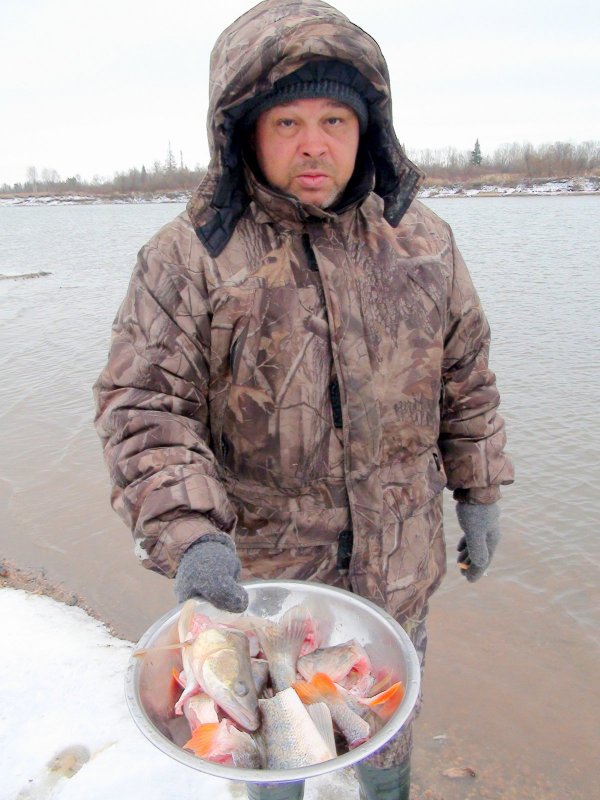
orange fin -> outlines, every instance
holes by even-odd
[[[173,667],[172,672],[172,677],[178,687],[185,688],[185,684],[181,679],[181,674],[179,670],[175,667]]]
[[[219,730],[220,723],[206,723],[197,727],[193,732],[192,736],[182,747],[190,750],[196,755],[200,757],[206,757],[210,752],[213,747],[215,739]]]
[[[326,699],[339,698],[339,693],[332,679],[324,673],[320,672],[314,675],[310,682],[314,688],[322,698]]]
[[[397,682],[384,691],[364,701],[369,707],[383,719],[387,719],[392,716],[400,704],[404,695],[404,688],[402,682]]]
[[[301,681],[294,682],[293,686],[303,703],[308,704],[323,701],[336,701],[342,699],[332,679],[324,673],[316,673],[309,682]]]
[[[304,704],[307,705],[318,702],[322,699],[312,684],[305,681],[297,681],[292,684],[292,686]]]

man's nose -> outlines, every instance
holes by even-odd
[[[318,124],[305,126],[302,139],[300,143],[301,150],[304,156],[313,158],[317,158],[323,156],[327,149],[326,137],[323,131]]]

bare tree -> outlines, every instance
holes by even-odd
[[[29,166],[26,173],[27,175],[27,183],[31,186],[31,190],[36,193],[37,189],[37,170],[35,166]]]

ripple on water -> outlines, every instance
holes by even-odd
[[[508,449],[516,463],[517,483],[503,491],[503,531],[507,543],[499,553],[495,574],[500,581],[517,581],[550,613],[564,613],[587,632],[600,627],[600,603],[597,581],[600,553],[598,488],[600,481],[598,406],[600,398],[600,275],[600,201],[586,197],[489,201],[433,201],[427,204],[453,225],[456,238],[472,273],[493,329],[492,362],[502,394],[501,412],[507,421]],[[73,542],[103,526],[90,524],[90,509],[108,506],[108,484],[97,441],[90,425],[93,417],[91,387],[106,358],[112,320],[123,297],[139,247],[183,206],[0,208],[0,229],[5,245],[0,253],[0,272],[50,271],[54,274],[38,281],[4,282],[0,287],[0,426],[4,453],[0,473],[0,487],[12,494],[6,529],[19,517],[21,535],[28,536],[28,524],[40,533],[46,520],[55,513],[64,529],[54,535]],[[519,541],[521,563],[510,563],[510,542]],[[459,533],[449,510],[447,530],[453,541]]]

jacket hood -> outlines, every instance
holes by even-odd
[[[207,123],[210,157],[207,173],[188,205],[188,211],[197,234],[211,255],[218,256],[229,240],[237,222],[250,201],[245,185],[241,132],[239,122],[256,97],[271,91],[275,82],[302,68],[308,69],[325,60],[334,60],[358,70],[358,83],[363,81],[369,110],[369,122],[363,141],[373,163],[374,173],[374,191],[384,200],[384,217],[395,228],[415,196],[422,174],[406,157],[398,141],[393,126],[389,76],[385,60],[375,40],[336,9],[321,0],[265,0],[240,17],[220,34],[211,54],[208,119]]]

